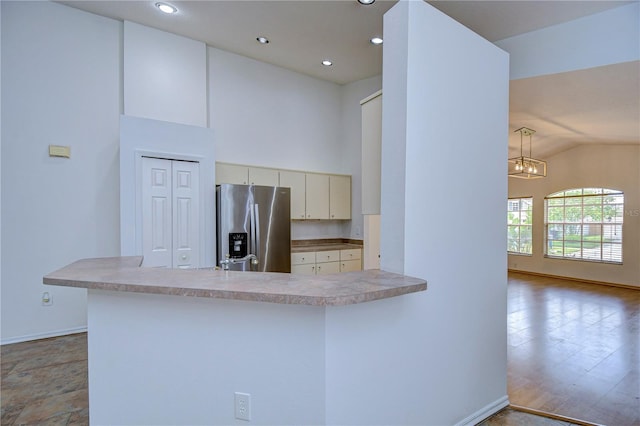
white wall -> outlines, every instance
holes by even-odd
[[[428,280],[428,290],[384,305],[374,302],[351,307],[327,310],[327,335],[343,336],[327,342],[327,422],[343,424],[473,424],[506,404],[506,233],[504,215],[507,193],[508,55],[424,2],[399,2],[385,16],[385,31],[383,84],[382,229],[382,269],[398,271]],[[464,161],[485,165],[482,175],[458,166]],[[380,385],[361,390],[356,385],[373,374]],[[375,321],[358,321],[375,310]],[[340,345],[350,345],[346,356]],[[359,400],[348,398],[358,391]],[[396,237],[401,240],[397,251]]]
[[[354,181],[352,190],[354,227],[343,221],[297,221],[292,223],[292,239],[350,237],[361,238],[362,222],[359,204],[360,194],[359,173],[360,153],[352,157],[360,148],[360,131],[359,100],[379,89],[380,78],[376,77],[344,86],[324,81],[218,49],[209,47],[209,88],[210,126],[215,130],[216,148],[216,161],[289,169],[333,173],[352,174]]]
[[[531,180],[509,179],[509,197],[524,197],[533,196],[533,256],[509,255],[508,266],[513,269],[525,271],[631,285],[640,287],[640,147],[629,145],[589,145],[571,149],[548,158],[548,176],[544,179]],[[582,261],[544,258],[544,196],[563,190],[584,187],[599,187],[615,189],[623,191],[625,196],[625,211],[623,229],[623,264],[619,265]]]
[[[210,126],[216,131],[216,161],[290,169],[336,173],[344,173],[341,155],[341,89],[339,85],[313,78],[225,51],[209,47],[210,107]]]
[[[325,378],[324,325],[325,311],[323,307],[159,295],[109,292],[91,290],[89,297],[89,360],[90,424],[111,425],[222,425],[245,424],[277,425],[325,424],[324,398]],[[251,393],[252,422],[239,421],[234,418],[234,392]]]
[[[86,326],[86,290],[43,286],[42,276],[79,258],[119,255],[118,133],[121,98],[120,64],[121,52],[121,23],[50,2],[2,2],[2,205],[2,342],[82,329]],[[48,144],[71,146],[71,159],[48,157]],[[43,290],[52,293],[53,305],[44,308],[40,302]]]
[[[510,53],[511,57],[510,73],[512,79],[516,79],[588,68],[631,61],[640,60],[640,2],[633,3],[565,23],[556,25],[498,41],[496,45]]]
[[[207,127],[207,55],[205,43],[130,22],[124,21],[124,115],[134,116],[203,127]]]

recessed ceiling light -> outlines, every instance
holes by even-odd
[[[322,63],[322,65],[327,66],[332,66],[332,62],[329,60],[323,60]]]
[[[159,2],[158,1],[155,5],[159,10],[167,14],[172,14],[177,12],[177,8],[174,6],[167,3]]]
[[[383,43],[383,39],[379,37],[374,37],[370,39],[370,42],[375,45],[379,45]]]
[[[358,2],[359,3],[363,5],[369,5],[374,3],[376,1],[374,0],[357,0]]]
[[[269,40],[265,37],[261,36],[256,38],[257,41],[262,44],[268,44],[269,42]]]

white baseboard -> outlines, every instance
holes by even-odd
[[[4,339],[0,340],[0,345],[3,345],[17,343],[36,340],[73,334],[86,332],[88,327],[84,326],[83,327],[79,327],[61,330],[57,330],[48,332],[26,335]]]
[[[487,418],[494,414],[498,412],[509,405],[509,400],[507,394],[501,398],[486,406],[464,419],[456,424],[456,426],[471,426],[476,425]]]

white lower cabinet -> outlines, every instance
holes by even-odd
[[[337,261],[335,262],[316,263],[316,274],[319,275],[338,273],[340,272],[340,262]]]
[[[361,261],[362,254],[362,249],[347,249],[345,250],[329,250],[313,252],[296,253],[292,253],[291,258],[291,272],[295,274],[313,275],[317,275],[356,271],[362,270]]]
[[[345,261],[341,261],[340,264],[340,272],[347,272],[358,271],[362,270],[361,264],[361,260],[347,260]]]
[[[358,271],[362,270],[362,249],[348,249],[340,251],[340,272],[347,272]]]

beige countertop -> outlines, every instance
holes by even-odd
[[[43,277],[44,284],[112,291],[216,298],[277,303],[322,306],[342,306],[393,297],[426,290],[428,284],[424,280],[379,270],[373,270],[311,276],[281,273],[241,272],[216,270],[212,268],[194,269],[141,268],[142,256],[123,257],[85,259],[77,261]]]

